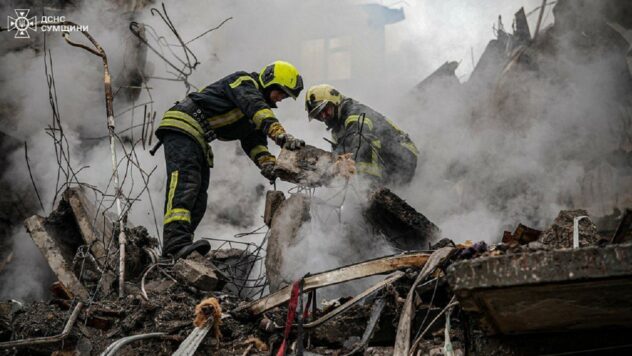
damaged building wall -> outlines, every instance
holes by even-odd
[[[469,223],[480,221],[501,231],[507,228],[506,221],[521,221],[540,228],[549,223],[560,207],[584,208],[597,216],[606,216],[629,205],[631,200],[626,187],[632,184],[629,165],[630,139],[631,75],[625,59],[631,44],[608,23],[627,23],[619,16],[612,15],[612,6],[624,14],[629,5],[625,2],[586,3],[561,1],[547,6],[545,17],[556,15],[552,26],[542,26],[534,42],[524,42],[517,47],[511,18],[504,17],[494,24],[496,38],[489,45],[469,78],[461,78],[462,84],[438,85],[411,94],[411,98],[401,101],[401,108],[411,104],[416,110],[403,109],[401,115],[427,118],[422,129],[411,134],[423,143],[420,177],[406,192],[407,196],[423,196],[427,212],[449,237],[470,234]],[[525,8],[529,21],[539,15]],[[491,231],[480,231],[479,237],[489,236]],[[531,22],[530,31],[536,30]]]

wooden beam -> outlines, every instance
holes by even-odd
[[[424,266],[430,255],[431,254],[420,252],[413,252],[405,254],[392,255],[358,263],[308,276],[304,280],[303,292],[307,292],[314,289],[342,283],[374,275],[388,273],[398,270],[414,267],[418,268]],[[290,300],[291,286],[287,286],[274,293],[260,299],[235,308],[232,312],[237,313],[244,311],[248,312],[252,315],[257,315],[282,304]]]

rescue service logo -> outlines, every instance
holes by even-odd
[[[29,39],[30,35],[29,30],[36,31],[39,29],[42,32],[65,32],[88,31],[88,25],[83,25],[67,24],[66,21],[65,16],[40,16],[39,23],[37,20],[37,16],[28,17],[30,9],[14,9],[16,17],[8,16],[8,31],[16,31],[14,38],[19,39]]]
[[[27,18],[30,11],[29,9],[15,9],[16,19],[8,15],[8,30],[10,31],[15,30],[16,32],[14,38],[30,38],[28,31],[30,29],[36,30],[36,17]]]

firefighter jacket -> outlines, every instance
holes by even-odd
[[[399,128],[390,120],[371,108],[351,98],[344,97],[340,104],[337,122],[332,129],[333,145],[334,152],[338,154],[351,153],[355,161],[358,172],[368,175],[382,182],[394,181],[392,175],[402,175],[407,176],[402,181],[410,181],[417,164],[418,150],[407,134]]]
[[[269,152],[267,145],[267,137],[273,138],[285,132],[275,116],[265,98],[258,79],[258,74],[240,71],[227,76],[197,92],[191,93],[183,101],[178,103],[165,113],[156,133],[159,138],[163,130],[174,130],[187,134],[200,144],[206,156],[210,167],[213,167],[213,156],[209,142],[215,139],[223,141],[239,140],[244,151],[260,168],[265,161],[274,161],[275,157]]]

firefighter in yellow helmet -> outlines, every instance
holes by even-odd
[[[390,120],[381,114],[367,106],[351,98],[344,96],[332,86],[327,84],[321,84],[308,88],[305,99],[305,106],[310,121],[314,119],[325,123],[328,130],[332,131],[332,147],[335,153],[352,153],[358,172],[370,178],[375,182],[381,184],[407,184],[412,180],[417,166],[418,150],[407,134],[399,128]]]
[[[265,178],[274,181],[274,168],[276,160],[267,148],[267,138],[272,139],[277,145],[293,150],[303,147],[305,142],[287,133],[271,109],[276,107],[276,103],[288,97],[296,98],[303,88],[302,76],[292,64],[282,61],[275,61],[262,69],[259,73],[235,72],[207,86],[198,92],[191,93],[165,113],[156,133],[164,147],[167,172],[167,178],[163,235],[163,256],[170,256],[176,259],[185,257],[196,250],[204,256],[211,248],[206,240],[193,241],[193,235],[206,210],[210,171],[213,166],[213,155],[209,142],[217,139],[221,141],[239,140],[244,151],[257,166]]]

